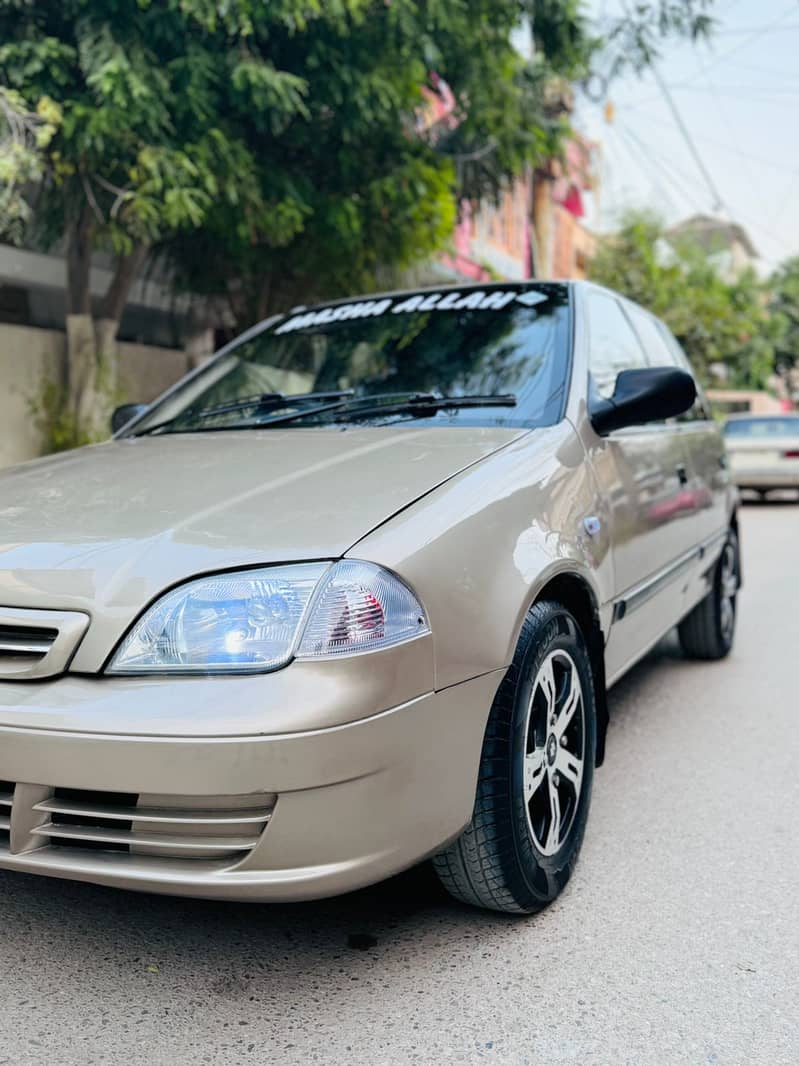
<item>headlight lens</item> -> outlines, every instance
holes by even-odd
[[[222,574],[194,581],[172,590],[154,604],[134,626],[113,657],[107,672],[118,674],[185,673],[260,673],[286,665],[294,655],[301,658],[318,658],[383,648],[428,632],[426,618],[416,598],[398,578],[374,564],[346,560],[336,564],[316,563]]]
[[[326,657],[384,648],[413,638],[429,631],[422,607],[410,589],[391,573],[373,564],[357,561],[343,560],[330,569],[321,584],[303,631],[296,654],[298,658]]]

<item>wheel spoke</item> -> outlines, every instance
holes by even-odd
[[[522,787],[528,826],[534,845],[543,855],[552,856],[563,848],[577,817],[585,774],[586,708],[577,664],[567,650],[557,647],[547,655],[538,667],[529,702],[525,729],[526,745],[523,761]]]
[[[559,774],[569,782],[576,792],[579,792],[583,769],[583,760],[573,753],[569,751],[564,747],[560,747],[555,761],[554,768]]]
[[[722,595],[728,598],[733,598],[737,590],[737,578],[734,552],[732,546],[728,544],[725,549],[721,569],[721,585]]]
[[[581,689],[575,668],[571,669],[569,689],[562,706],[556,716],[554,731],[559,738],[564,734],[572,720],[581,698]]]
[[[525,756],[524,765],[524,790],[525,800],[529,801],[538,789],[545,778],[546,757],[545,749],[540,748]]]
[[[547,715],[548,719],[555,713],[555,709],[557,694],[552,655],[543,663],[538,675],[538,684],[545,698],[547,705]]]
[[[546,846],[547,850],[551,852],[557,849],[560,842],[561,820],[560,798],[552,777],[548,778],[550,806],[550,822],[547,835]]]
[[[722,598],[720,606],[720,624],[723,635],[727,638],[731,635],[734,622],[734,613],[731,599],[727,598]]]
[[[731,639],[735,622],[735,597],[737,593],[738,585],[735,551],[733,545],[729,543],[725,547],[722,555],[719,579],[719,622],[722,635],[727,640]]]

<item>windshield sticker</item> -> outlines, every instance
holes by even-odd
[[[387,298],[336,305],[297,314],[280,324],[273,332],[281,334],[324,324],[380,316],[389,312],[396,314],[419,312],[454,310],[501,310],[515,302],[527,307],[532,307],[549,299],[547,295],[538,291],[496,290],[473,290],[465,293],[455,290],[443,292],[423,292],[401,299]]]

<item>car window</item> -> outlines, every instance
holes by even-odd
[[[724,436],[760,438],[767,437],[799,436],[799,417],[788,418],[770,417],[768,418],[746,418],[730,420],[724,426]]]
[[[643,348],[648,365],[654,367],[677,367],[681,369],[685,369],[667,343],[666,339],[657,322],[652,316],[636,305],[625,303],[625,309],[629,316]]]
[[[594,387],[601,397],[609,398],[613,393],[617,376],[623,370],[647,367],[644,352],[633,329],[618,300],[610,294],[599,291],[588,291],[589,369]]]
[[[222,429],[250,429],[272,424],[299,428],[353,422],[358,424],[421,421],[428,425],[528,427],[550,425],[562,418],[570,365],[570,306],[567,286],[542,283],[395,294],[298,310],[255,335],[247,335],[211,363],[208,368],[172,392],[135,427],[135,433],[167,428],[171,432]],[[476,402],[425,409],[408,401],[419,396],[471,399]],[[512,403],[490,403],[510,396]]]
[[[659,320],[653,320],[656,324],[662,335],[677,367],[691,374],[696,380],[693,369],[687,356],[681,345],[667,327]],[[710,406],[699,383],[696,382],[697,390],[697,398],[692,408],[680,417],[679,421],[704,420],[711,420]]]
[[[663,323],[637,305],[625,303],[625,309],[628,313],[644,348],[648,363],[651,367],[672,367],[693,374],[687,359],[679,344]],[[698,388],[697,398],[691,409],[678,417],[679,422],[702,420],[707,418],[704,398]]]

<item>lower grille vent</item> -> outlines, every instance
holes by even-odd
[[[44,659],[52,647],[58,635],[57,630],[41,628],[0,625],[0,666],[3,672],[13,676],[16,672],[28,671]]]
[[[46,828],[52,845],[62,846],[80,840],[80,847],[98,850],[129,851],[129,840],[116,839],[121,833],[132,833],[132,819],[127,820],[104,816],[103,806],[109,806],[113,809],[129,810],[137,806],[138,794],[102,793],[103,805],[91,801],[97,794],[77,789],[56,789],[53,798],[36,805],[34,810],[47,811],[50,815],[50,822],[34,831],[37,836]],[[102,829],[115,831],[106,839],[94,838]]]
[[[5,625],[0,625],[0,655],[26,655],[41,658],[47,653],[58,635],[58,631],[54,629]]]
[[[276,801],[274,794],[193,797],[102,792],[67,788],[43,789],[46,797],[32,804],[25,819],[30,836],[43,845],[63,849],[97,850],[182,859],[241,859],[256,845],[272,814]],[[0,844],[9,839],[9,831],[14,815],[14,784],[0,782]]]
[[[10,839],[10,822],[14,791],[14,784],[10,782],[0,781],[0,843],[7,843]]]

